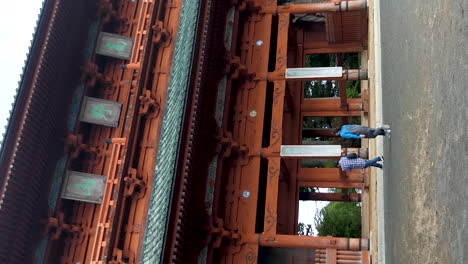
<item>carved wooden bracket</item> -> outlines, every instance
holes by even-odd
[[[121,30],[125,32],[129,29],[129,24],[128,19],[123,16],[116,10],[114,8],[111,0],[102,0],[104,1],[100,1],[100,3],[98,7],[98,15],[102,17],[102,21],[104,24],[109,22],[114,21],[118,23],[122,26]]]
[[[135,256],[134,252],[127,250],[123,250],[115,248],[114,249],[114,250],[112,258],[113,259],[108,262],[110,264],[124,264],[135,263]]]
[[[104,89],[108,89],[113,87],[113,83],[112,79],[105,77],[99,70],[99,66],[92,62],[87,62],[83,65],[82,70],[82,79],[83,81],[87,81],[87,83],[90,87],[94,87],[97,83],[99,83],[104,86]]]
[[[229,53],[225,54],[225,59],[227,64],[225,70],[224,69],[225,74],[230,74],[231,79],[252,79],[255,77],[255,73],[250,73],[245,65],[241,63],[240,58],[239,56],[233,56]]]
[[[171,34],[164,26],[163,21],[157,21],[152,27],[153,38],[152,41],[155,44],[161,44],[165,42],[170,42],[172,38]]]
[[[146,182],[142,179],[137,176],[137,170],[133,168],[131,168],[130,167],[128,176],[124,177],[125,185],[125,189],[124,194],[126,197],[130,197],[138,195],[137,199],[138,198],[140,198],[145,194],[146,186]]]
[[[58,239],[65,233],[77,234],[83,231],[82,227],[78,225],[74,225],[65,223],[64,218],[64,214],[63,212],[59,212],[58,211],[57,216],[53,217],[54,216],[50,216],[44,221],[43,222],[45,223],[45,227],[44,234],[50,236],[52,240],[56,240]]]
[[[240,240],[240,236],[238,230],[230,230],[225,228],[223,219],[219,218],[215,218],[214,220],[209,221],[209,222],[206,228],[207,229],[209,233],[208,238],[208,244],[210,244],[215,248],[219,248],[224,240],[235,241],[233,242],[238,241]]]
[[[150,90],[145,90],[139,98],[140,102],[140,106],[139,113],[141,115],[146,115],[150,113],[154,113],[155,117],[159,115],[160,107],[160,100],[154,98]]]
[[[226,158],[230,157],[233,151],[242,155],[243,155],[247,154],[249,150],[247,146],[244,144],[242,145],[237,142],[233,140],[233,137],[231,132],[224,132],[220,130],[219,129],[217,137],[218,143],[216,147],[216,153],[221,153],[221,151],[225,151],[223,153],[223,157]]]
[[[97,147],[88,145],[83,143],[83,136],[79,134],[75,134],[69,133],[65,138],[65,147],[64,152],[66,153],[70,153],[70,158],[72,159],[76,159],[79,155],[81,152],[85,152],[94,156],[98,155],[100,151]]]

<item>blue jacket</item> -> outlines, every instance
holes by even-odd
[[[348,128],[354,125],[344,125],[339,132],[341,137],[346,138],[353,138],[360,139],[362,138],[358,135],[353,134],[352,132],[347,129]]]

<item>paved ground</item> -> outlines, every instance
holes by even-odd
[[[392,126],[392,139],[385,139],[384,150],[386,158],[384,174],[386,251],[386,264],[468,263],[468,142],[467,138],[468,84],[468,13],[468,0],[408,0],[402,1],[384,0],[381,4],[383,119]]]

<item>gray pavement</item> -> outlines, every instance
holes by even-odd
[[[468,0],[408,0],[404,1],[386,0],[381,3],[382,70],[383,122],[392,126],[392,138],[384,140],[385,167],[384,172],[384,180],[386,264],[468,263],[468,143],[467,139],[468,85],[468,13]]]

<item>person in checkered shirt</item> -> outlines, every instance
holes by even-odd
[[[383,156],[380,156],[375,158],[371,160],[367,160],[360,158],[349,158],[345,156],[346,157],[341,157],[338,163],[338,166],[342,168],[342,170],[346,171],[350,171],[353,169],[363,169],[371,166],[376,167],[383,169],[383,164],[378,163],[379,161],[383,161],[384,160]]]

